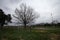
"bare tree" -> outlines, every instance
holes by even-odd
[[[36,22],[34,21],[37,17],[37,16],[32,8],[26,5],[27,4],[22,4],[21,3],[20,8],[19,10],[17,7],[15,11],[16,15],[12,15],[19,20],[19,22],[23,24],[25,29],[28,23],[29,24]]]

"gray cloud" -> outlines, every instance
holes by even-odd
[[[13,10],[17,7],[18,3],[22,0],[0,0],[0,8],[4,10],[6,14],[7,12],[7,14],[10,13],[12,14]]]
[[[60,0],[23,0],[22,3],[25,3],[33,8],[38,12],[40,13],[40,16],[38,20],[36,21],[39,22],[49,22],[50,21],[51,23],[51,12],[53,15],[54,20],[56,20],[60,21]],[[6,13],[8,14],[9,13],[13,14],[15,9],[16,8],[19,3],[20,5],[21,0],[0,0],[0,8],[2,8],[5,12]]]

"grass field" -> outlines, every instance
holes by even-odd
[[[20,29],[16,28],[5,28],[2,30],[0,30],[0,40],[60,40],[60,28],[54,28],[51,27],[49,28],[50,27],[46,28],[42,27],[44,28],[40,27],[42,28],[39,27],[37,28],[32,28],[31,30],[27,28],[28,29],[18,28]]]

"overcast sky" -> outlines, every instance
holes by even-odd
[[[26,3],[26,5],[30,6],[36,11],[40,14],[40,16],[38,20],[37,19],[37,23],[44,22],[51,22],[52,21],[51,14],[52,12],[53,16],[53,19],[56,20],[60,21],[60,0],[0,0],[0,8],[3,9],[6,14],[11,13],[9,14],[13,14],[16,7],[21,3]]]

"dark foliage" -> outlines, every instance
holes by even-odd
[[[2,9],[0,9],[0,23],[1,29],[2,29],[5,23],[5,21],[10,22],[11,22],[11,15],[10,14],[6,15],[4,13]]]

